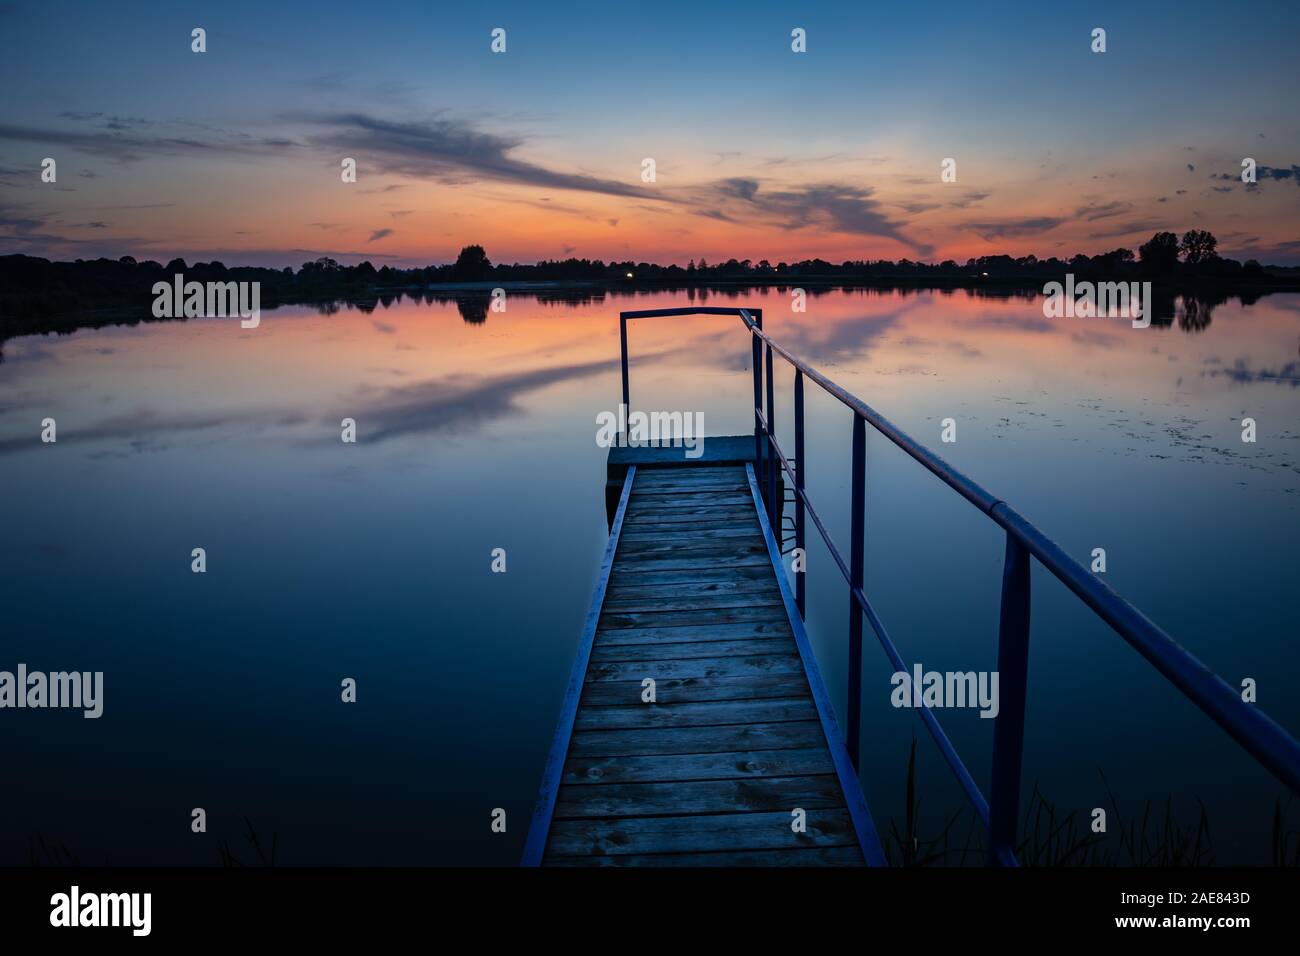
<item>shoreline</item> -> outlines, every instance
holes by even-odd
[[[670,280],[607,280],[585,279],[347,285],[335,288],[293,290],[273,287],[262,291],[263,311],[295,306],[317,306],[338,303],[362,307],[400,298],[472,304],[485,321],[493,289],[502,289],[508,294],[563,298],[568,293],[577,301],[597,297],[633,297],[650,293],[679,292],[717,293],[732,296],[747,290],[804,289],[811,297],[849,289],[958,292],[999,298],[1018,295],[1033,299],[1046,296],[1040,276],[931,276],[843,277],[810,275],[794,277],[738,277],[686,283]],[[0,362],[4,342],[24,335],[72,334],[82,330],[150,322],[186,321],[186,316],[156,317],[151,310],[152,298],[127,297],[87,305],[48,301],[42,299],[26,310],[9,311],[0,299]],[[1151,279],[1156,299],[1167,305],[1166,315],[1171,315],[1176,296],[1214,306],[1235,298],[1248,305],[1269,294],[1300,293],[1300,278],[1270,276],[1249,278],[1185,277]],[[1080,278],[1111,282],[1111,277],[1081,272]],[[1113,281],[1132,281],[1131,275]]]

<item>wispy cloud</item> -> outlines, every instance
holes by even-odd
[[[1040,216],[1016,218],[997,221],[987,221],[966,223],[965,227],[988,241],[1006,238],[1018,238],[1038,235],[1051,231],[1066,221],[1063,217]]]
[[[626,182],[555,170],[512,156],[524,143],[524,139],[481,131],[467,121],[442,117],[421,122],[398,122],[355,112],[330,115],[306,115],[290,117],[316,129],[310,134],[312,143],[342,151],[376,167],[382,172],[455,183],[484,179],[542,187],[657,200],[669,199],[665,192],[649,189],[639,182]]]
[[[731,204],[723,211],[734,218],[740,213],[754,214],[773,222],[781,228],[793,230],[809,227],[822,227],[838,233],[886,238],[899,242],[922,256],[934,252],[931,246],[914,240],[903,232],[905,224],[889,217],[870,188],[838,183],[827,183],[766,190],[758,180],[746,177],[735,177],[715,182],[708,187],[705,197]]]
[[[991,192],[973,191],[958,199],[950,202],[950,205],[956,208],[968,208],[985,200],[990,197]]]
[[[241,154],[262,154],[295,145],[290,141],[280,138],[262,138],[241,134],[219,134],[211,131],[194,135],[150,135],[126,132],[132,123],[120,122],[98,129],[40,127],[0,123],[0,141],[35,142],[52,146],[60,146],[123,163],[139,161],[150,155]]]
[[[1074,217],[1088,221],[1094,221],[1121,215],[1132,209],[1132,204],[1125,201],[1114,201],[1102,204],[1090,203],[1079,208]]]
[[[1273,167],[1260,165],[1256,167],[1256,183],[1242,183],[1240,172],[1232,173],[1211,174],[1210,179],[1230,183],[1229,187],[1213,187],[1218,191],[1222,192],[1231,191],[1232,186],[1240,185],[1245,187],[1247,191],[1252,191],[1258,188],[1261,183],[1268,181],[1291,181],[1300,187],[1300,165],[1293,164],[1288,167]]]
[[[1096,239],[1113,238],[1137,234],[1153,233],[1164,228],[1166,224],[1162,221],[1156,220],[1132,220],[1127,222],[1117,223],[1109,227],[1092,232],[1087,235],[1089,239]]]

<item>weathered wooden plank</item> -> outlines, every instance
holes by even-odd
[[[692,535],[672,533],[620,542],[618,559],[621,563],[634,562],[653,557],[667,557],[680,554],[688,557],[709,556],[724,549],[728,557],[759,553],[759,548],[766,555],[766,543],[760,534],[736,537],[718,536],[717,532],[707,531]]]
[[[637,527],[644,523],[652,522],[676,525],[705,521],[756,522],[755,509],[752,500],[747,504],[713,508],[706,507],[684,508],[673,508],[658,504],[648,503],[627,516],[627,527]]]
[[[753,499],[749,494],[736,491],[716,491],[677,492],[666,495],[656,495],[637,492],[634,486],[629,505],[635,513],[652,509],[664,511],[689,507],[695,509],[703,507],[728,506],[739,506],[747,503],[753,508]]]
[[[635,583],[617,587],[609,587],[606,591],[606,604],[611,600],[626,600],[644,597],[689,597],[774,591],[780,592],[775,583],[769,578],[744,578],[722,581],[692,582],[682,582],[667,584],[643,584]]]
[[[793,776],[834,773],[834,767],[828,752],[823,746],[765,751],[724,752],[709,754],[656,755],[584,758],[571,758],[566,764],[563,782],[567,784],[654,782],[719,779],[738,779],[773,776]]]
[[[604,609],[607,613],[702,610],[724,608],[757,607],[783,605],[783,600],[778,590],[773,587],[764,591],[737,593],[710,594],[694,596],[675,596],[630,598],[605,602]]]
[[[794,653],[794,646],[791,638],[777,638],[728,641],[648,644],[644,645],[602,645],[598,643],[592,649],[591,664],[620,661],[625,662],[663,662],[701,658],[745,657]],[[666,676],[693,676],[674,673]],[[656,669],[656,673],[662,673],[667,670]],[[647,673],[641,677],[655,675]]]
[[[783,643],[776,652],[743,656],[701,657],[653,661],[653,668],[649,668],[647,660],[592,661],[587,673],[587,683],[606,681],[639,681],[650,675],[657,680],[696,678],[742,677],[764,674],[803,673],[802,664],[792,646],[787,654]]]
[[[806,810],[806,831],[798,834],[791,829],[791,812],[784,811],[669,817],[640,817],[605,820],[575,820],[555,821],[547,848],[548,857],[733,851],[739,849],[795,849],[820,846],[856,846],[856,838],[849,815],[844,809]]]
[[[699,583],[742,580],[761,580],[769,583],[773,581],[770,562],[765,565],[755,565],[682,569],[647,570],[642,564],[634,570],[622,569],[616,564],[610,575],[609,586],[615,588],[644,585],[683,583]]]
[[[743,468],[734,467],[714,468],[688,468],[644,470],[638,472],[636,484],[644,486],[648,485],[669,484],[688,482],[711,482],[723,480],[746,482],[747,477]]]
[[[660,704],[726,700],[736,700],[798,696],[810,692],[801,672],[776,673],[768,672],[745,677],[717,678],[661,678],[651,674],[644,675],[655,679],[656,700]],[[640,680],[624,681],[589,681],[585,684],[582,699],[583,706],[621,705],[641,704],[644,689]]]
[[[772,850],[706,853],[675,853],[547,857],[545,862],[546,866],[643,867],[714,867],[723,868],[746,867],[822,867],[829,866],[858,867],[863,865],[863,856],[859,847],[843,846]]]
[[[732,480],[704,480],[669,482],[650,484],[637,483],[633,493],[641,496],[666,495],[677,495],[685,493],[713,493],[728,492],[739,493],[748,491],[747,481],[742,478]]]
[[[784,608],[754,607],[701,609],[688,611],[647,611],[609,612],[601,615],[599,630],[610,630],[622,628],[681,626],[765,621],[787,621]]]
[[[561,786],[556,803],[555,818],[647,816],[785,810],[788,814],[793,808],[814,809],[844,806],[837,778],[832,774],[783,777],[766,777],[749,779]]]
[[[622,565],[625,574],[640,575],[651,572],[677,570],[712,570],[720,568],[732,570],[738,567],[764,567],[770,569],[770,559],[764,554],[754,554],[730,555],[725,554],[679,553],[678,554],[637,556]]]
[[[669,485],[656,489],[644,489],[639,492],[633,488],[628,503],[635,501],[640,509],[673,510],[680,510],[682,505],[673,499],[692,495],[699,496],[707,500],[701,505],[692,505],[693,509],[700,509],[721,503],[724,508],[741,511],[745,507],[744,494],[738,490],[724,486],[697,485],[693,488],[687,488],[683,485]],[[754,511],[754,495],[749,495],[749,510]]]
[[[759,527],[756,521],[752,521],[749,516],[698,516],[685,521],[677,521],[678,515],[655,516],[643,515],[638,520],[626,523],[625,533],[630,532],[638,535],[661,534],[683,531],[732,530],[746,534],[755,533]]]
[[[638,484],[673,483],[683,481],[704,481],[720,479],[736,479],[742,481],[746,481],[746,473],[743,467],[735,466],[722,466],[720,467],[698,467],[653,469],[645,468],[638,470],[636,480]]]
[[[577,712],[574,727],[581,730],[659,728],[790,721],[814,719],[818,716],[811,694],[799,697],[662,704],[639,703],[631,706],[581,706]]]
[[[662,526],[630,525],[631,531],[625,529],[621,536],[620,541],[623,545],[635,542],[710,542],[722,539],[752,539],[763,540],[758,524],[754,521],[741,525],[730,523],[716,527],[682,526]]]
[[[750,555],[760,546],[768,547],[762,536],[744,532],[739,535],[729,535],[719,528],[711,528],[704,531],[669,531],[657,533],[646,533],[619,541],[619,561],[638,561],[649,554],[678,553],[702,554],[717,548],[722,548]]]
[[[574,732],[569,753],[570,758],[688,753],[711,753],[748,750],[768,750],[825,746],[825,737],[819,721],[764,723],[713,727],[642,730],[590,731]]]
[[[646,541],[620,544],[618,558],[620,565],[634,569],[644,561],[704,558],[713,560],[715,564],[760,555],[767,559],[765,542],[760,538],[750,538],[711,540],[677,540],[671,534],[660,542]]]
[[[768,621],[764,622],[744,622],[691,626],[647,627],[598,631],[596,639],[597,644],[622,644],[689,643],[701,641],[734,640],[788,636],[793,640],[793,635],[787,621]]]
[[[640,487],[684,483],[711,483],[723,481],[747,481],[745,473],[730,469],[681,468],[683,469],[662,469],[653,474],[638,474],[638,483]]]
[[[751,493],[746,503],[744,492],[726,487],[713,488],[706,486],[698,486],[693,489],[673,486],[664,486],[658,489],[661,493],[656,494],[654,489],[643,490],[639,492],[635,489],[631,492],[629,504],[635,499],[639,510],[681,510],[686,505],[674,499],[692,496],[699,496],[701,503],[689,505],[690,509],[698,510],[713,507],[722,507],[730,510],[743,511],[747,502],[750,512],[755,508]]]
[[[630,517],[636,520],[643,520],[648,517],[667,519],[684,512],[697,512],[707,509],[716,514],[719,508],[740,511],[747,501],[738,494],[722,496],[703,493],[682,493],[670,496],[651,496],[633,497],[628,504],[632,509]],[[753,511],[752,497],[748,502],[749,510]]]

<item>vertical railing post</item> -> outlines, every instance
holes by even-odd
[[[853,423],[852,444],[851,529],[849,619],[849,641],[847,741],[848,750],[855,769],[859,767],[861,708],[863,612],[853,591],[864,589],[865,479],[865,421],[855,413]]]
[[[989,835],[990,863],[994,865],[1014,865],[1022,765],[1030,614],[1030,555],[1018,539],[1008,531],[1002,586],[997,664],[999,681],[998,713],[995,719],[992,761],[992,783],[989,816]]]
[[[805,480],[804,399],[804,383],[802,370],[796,369],[794,384],[795,458],[794,466],[795,476],[795,547],[804,569],[796,573],[795,583],[797,607],[801,617],[806,619],[806,519],[804,502],[802,496]]]
[[[625,313],[620,313],[621,364],[622,386],[622,401],[625,411],[620,417],[626,426],[626,415],[630,413],[629,369],[627,331],[627,318]],[[626,443],[626,432],[622,437],[624,446]]]
[[[762,401],[762,343],[756,331],[752,336],[752,351],[754,422],[755,459],[754,463],[761,484],[763,477],[763,467],[762,426],[760,412]]]
[[[768,465],[767,484],[767,492],[769,521],[780,545],[784,539],[780,516],[782,510],[776,496],[777,481],[780,475],[781,467],[776,451],[774,438],[775,428],[773,354],[770,344],[766,348],[765,364],[766,384],[766,408]]]

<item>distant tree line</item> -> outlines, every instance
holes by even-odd
[[[1068,259],[999,255],[931,263],[908,260],[850,260],[836,264],[819,258],[794,263],[729,259],[712,265],[702,257],[685,265],[584,259],[546,260],[531,264],[492,264],[481,244],[464,247],[454,263],[413,268],[376,267],[368,260],[352,267],[324,256],[298,268],[229,267],[218,261],[188,264],[180,258],[164,264],[130,257],[62,262],[20,255],[0,256],[0,331],[17,334],[16,319],[56,316],[80,310],[144,306],[151,302],[153,284],[183,273],[187,281],[260,281],[262,307],[353,296],[384,289],[416,289],[444,285],[508,282],[586,282],[610,285],[653,285],[684,286],[740,282],[758,283],[826,279],[841,283],[901,281],[914,284],[937,280],[945,284],[970,284],[988,280],[1047,280],[1071,272],[1085,277],[1148,278],[1171,282],[1186,280],[1269,282],[1300,280],[1300,269],[1239,262],[1217,256],[1215,236],[1203,230],[1189,230],[1180,238],[1172,232],[1158,232],[1135,253],[1125,247],[1094,256],[1080,254]]]

